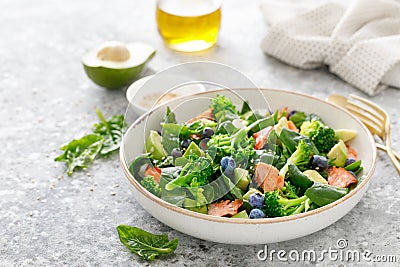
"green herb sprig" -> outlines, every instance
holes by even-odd
[[[73,140],[59,149],[65,152],[54,159],[56,162],[67,162],[67,173],[70,177],[76,168],[87,168],[87,164],[95,159],[97,155],[106,156],[119,149],[123,133],[126,127],[123,115],[114,115],[107,121],[99,109],[96,109],[96,113],[100,119],[99,123],[94,124],[94,128],[93,133],[82,137],[83,138]]]

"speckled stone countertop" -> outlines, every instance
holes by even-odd
[[[197,60],[209,60],[224,63],[237,68],[249,76],[261,87],[278,88],[308,93],[323,98],[332,93],[365,95],[324,70],[304,71],[286,65],[263,54],[259,46],[266,29],[259,7],[260,1],[232,0],[224,2],[222,27],[218,45],[209,51],[196,54],[185,54],[174,52],[164,47],[156,29],[154,18],[155,1],[98,0],[94,1],[2,0],[0,4],[0,92],[1,96],[0,123],[0,266],[133,266],[146,265],[120,243],[116,231],[118,224],[134,225],[153,232],[164,232],[180,240],[175,255],[155,261],[153,266],[266,266],[272,263],[257,260],[257,252],[265,246],[239,246],[219,244],[196,239],[169,228],[153,218],[137,204],[131,194],[120,166],[117,154],[98,160],[86,170],[77,172],[71,177],[64,175],[66,165],[54,162],[59,146],[88,132],[97,118],[94,108],[99,107],[107,117],[124,112],[127,105],[123,90],[106,90],[95,85],[86,76],[80,63],[80,57],[86,51],[107,40],[142,41],[155,47],[159,52],[149,66],[157,71],[177,63]],[[313,249],[319,251],[335,246],[339,238],[347,239],[349,248],[372,251],[376,255],[396,254],[400,261],[400,178],[384,153],[379,152],[377,167],[368,190],[357,206],[348,214],[330,227],[303,238],[269,245],[269,250]],[[400,90],[390,88],[371,99],[386,109],[392,118],[393,147],[400,152],[400,129],[399,118]],[[324,261],[317,265],[347,265],[349,263]],[[298,264],[275,261],[275,265]]]

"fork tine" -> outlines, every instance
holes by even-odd
[[[357,112],[357,115],[358,113],[361,118],[361,116],[366,119],[369,120],[374,123],[380,128],[384,126],[381,126],[385,123],[384,119],[381,118],[381,117],[369,110],[365,109],[354,103],[349,101],[350,102],[347,102],[346,108],[349,110]]]
[[[360,118],[359,116],[359,118],[362,122],[368,129],[370,132],[377,135],[383,140],[384,136],[383,137],[384,132],[383,134],[383,129],[378,129],[371,124],[369,120],[365,120],[364,118]],[[356,116],[358,116],[357,114]]]
[[[382,108],[375,104],[370,101],[356,95],[352,94],[348,95],[352,98],[357,100],[372,108],[380,114],[384,119],[388,117],[388,115]]]
[[[355,109],[351,106],[346,106],[347,109],[362,121],[365,126],[374,134],[378,135],[381,139],[383,139],[384,129],[382,124],[379,124],[369,118],[362,113],[360,113],[358,109]]]

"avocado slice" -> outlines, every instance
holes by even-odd
[[[346,142],[352,139],[357,135],[357,131],[348,129],[337,129],[336,131],[335,129],[335,134],[336,138],[343,140],[343,142]]]
[[[332,164],[339,167],[344,167],[346,162],[348,152],[345,144],[343,140],[339,140],[339,141],[336,145],[332,147],[330,151],[328,152],[327,157],[332,160]]]
[[[176,166],[180,166],[182,167],[186,165],[189,161],[188,159],[183,157],[178,157],[180,158],[176,158],[174,164]]]
[[[183,202],[183,207],[189,210],[200,213],[205,214],[207,214],[207,207],[206,205],[198,207],[197,204],[198,203],[194,200],[189,198],[185,198]]]
[[[286,117],[281,117],[278,122],[274,127],[275,131],[279,137],[280,133],[281,134],[283,128],[287,129],[288,127],[288,123]]]
[[[151,46],[141,43],[130,43],[126,44],[115,41],[107,42],[83,55],[82,62],[87,76],[95,83],[103,87],[111,89],[121,88],[130,84],[137,79],[148,61],[150,61],[156,52]]]
[[[250,188],[247,193],[243,195],[243,200],[246,200],[247,201],[250,195],[252,195],[254,193],[258,193],[262,195],[264,194],[262,193],[258,190],[254,188]]]
[[[150,153],[152,155],[153,159],[160,160],[166,156],[166,154],[163,148],[162,142],[161,141],[161,137],[158,133],[157,131],[151,130],[148,138],[145,143],[145,147],[146,153]]]
[[[184,158],[188,158],[191,155],[196,155],[200,157],[203,156],[203,152],[202,151],[197,145],[195,142],[191,142],[190,144],[183,155]]]
[[[318,171],[314,170],[307,170],[302,173],[305,175],[311,180],[318,183],[324,184],[328,184],[328,182],[320,175]]]
[[[235,180],[236,182],[236,186],[242,190],[246,190],[250,182],[250,180],[249,171],[241,168],[235,168],[234,173]]]
[[[249,218],[247,213],[246,210],[244,210],[232,216],[231,218],[244,218],[248,219]]]

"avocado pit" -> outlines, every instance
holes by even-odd
[[[130,57],[130,53],[128,49],[124,44],[120,43],[113,43],[104,47],[98,51],[97,56],[98,59],[103,60],[120,62],[128,60]]]

